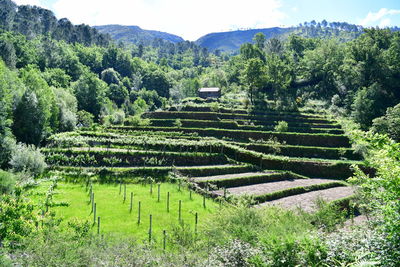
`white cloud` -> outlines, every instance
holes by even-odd
[[[391,22],[391,20],[387,17],[389,16],[400,15],[400,10],[393,9],[381,8],[378,12],[374,13],[375,12],[369,12],[367,16],[363,19],[360,22],[361,25],[366,26],[374,26],[378,25],[381,27],[385,27],[390,26]]]
[[[44,7],[44,6],[41,2],[40,0],[12,0],[18,5],[32,5]]]
[[[245,28],[271,27],[281,25],[286,15],[280,11],[281,5],[280,0],[248,0],[245,2],[238,0],[122,0],[115,0],[111,1],[101,0],[59,0],[53,4],[53,9],[58,17],[67,17],[74,23],[85,23],[91,25],[118,24],[131,25],[137,25],[145,29],[159,30],[176,34],[190,40],[194,40],[207,33],[219,31],[224,31],[240,27]]]
[[[391,20],[387,18],[386,19],[382,19],[379,24],[379,27],[382,28],[388,27],[391,26]]]

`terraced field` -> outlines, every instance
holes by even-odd
[[[321,197],[329,201],[339,201],[347,199],[355,192],[343,181],[352,175],[351,165],[356,164],[362,166],[361,157],[352,150],[349,141],[336,121],[326,116],[317,114],[268,112],[256,114],[248,114],[246,110],[224,109],[213,111],[207,107],[192,107],[188,106],[179,111],[168,111],[145,113],[144,117],[150,119],[151,124],[147,126],[112,126],[99,131],[80,131],[53,136],[44,152],[53,172],[60,172],[73,179],[89,175],[98,175],[102,181],[113,181],[124,179],[129,182],[134,177],[151,177],[157,181],[163,181],[170,171],[179,173],[187,177],[188,182],[200,192],[215,197],[229,198],[229,196],[252,195],[258,206],[271,205],[281,205],[287,208],[305,207],[308,211],[313,210],[312,202]],[[284,132],[274,132],[274,126],[280,121],[288,121],[288,130]]]

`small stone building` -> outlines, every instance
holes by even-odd
[[[198,91],[199,98],[200,97],[205,99],[210,98],[220,98],[221,96],[221,89],[219,88],[200,88]]]

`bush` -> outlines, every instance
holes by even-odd
[[[84,110],[81,110],[77,112],[77,123],[78,127],[88,127],[88,128],[92,126],[94,122],[94,115]]]
[[[26,172],[30,173],[34,175],[38,175],[42,173],[47,166],[45,162],[45,156],[33,145],[26,145],[19,142],[12,153],[12,157],[10,163],[14,171],[21,172]]]
[[[180,119],[176,119],[173,124],[175,127],[180,128],[182,127],[182,123]]]
[[[398,142],[400,141],[400,104],[399,104],[391,108],[388,108],[385,116],[380,117],[373,120],[373,124],[372,131],[383,134],[385,133],[389,135],[389,137]]]
[[[8,194],[12,192],[14,188],[16,180],[13,174],[2,170],[0,170],[0,194]]]
[[[285,121],[279,121],[275,127],[274,128],[275,131],[278,132],[287,132],[288,130],[288,123]]]
[[[132,126],[147,126],[151,125],[151,123],[150,119],[144,119],[142,118],[138,115],[134,116],[129,116],[125,121],[125,125]]]
[[[124,123],[125,118],[125,114],[123,110],[117,110],[111,115],[110,119],[110,123],[114,125],[120,125]]]

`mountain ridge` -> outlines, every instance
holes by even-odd
[[[160,31],[154,30],[145,30],[138,26],[134,25],[107,24],[109,25],[102,25],[92,26],[100,32],[105,34],[109,34],[114,40],[136,44],[142,44],[146,45],[151,43],[155,39],[162,39],[169,42],[173,43],[177,43],[185,41],[182,37],[172,34]]]

